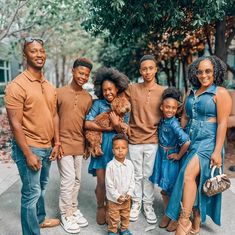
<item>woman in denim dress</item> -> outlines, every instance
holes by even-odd
[[[191,143],[187,156],[183,159],[183,163],[176,182],[166,211],[167,216],[173,220],[178,220],[178,224],[176,232],[177,235],[192,234],[199,234],[200,228],[200,222],[204,223],[206,219],[206,215],[209,215],[216,224],[220,226],[221,208],[221,194],[209,197],[202,193],[202,187],[205,181],[210,178],[211,166],[222,167],[224,153],[223,148],[227,127],[227,120],[231,110],[231,99],[227,90],[220,86],[223,82],[226,71],[226,66],[217,56],[202,57],[193,62],[189,67],[188,74],[189,80],[192,84],[193,88],[186,99],[185,108],[181,123],[183,127],[186,126],[186,131],[189,135]],[[193,209],[193,224],[189,218]]]
[[[119,121],[119,117],[113,112],[110,113],[110,118],[113,127],[103,128],[99,126],[93,121],[97,115],[101,114],[101,113],[110,111],[111,107],[111,103],[116,96],[127,89],[128,85],[128,79],[125,75],[114,69],[110,68],[103,67],[98,70],[96,74],[96,79],[100,81],[101,99],[95,100],[89,112],[86,117],[85,128],[89,130],[100,131],[102,132],[102,146],[103,155],[96,158],[92,157],[91,158],[88,170],[88,172],[94,176],[97,176],[97,185],[95,190],[97,202],[97,214],[96,219],[98,224],[103,224],[106,222],[105,193],[105,171],[107,163],[113,158],[112,147],[112,139],[114,135],[118,132],[123,132],[123,126]],[[129,118],[128,119],[128,115],[124,115],[124,122],[127,123]],[[124,127],[127,128],[127,125]]]
[[[177,177],[179,172],[179,161],[186,152],[190,144],[189,137],[182,129],[178,120],[175,116],[177,112],[179,105],[180,97],[180,93],[175,87],[171,87],[164,90],[162,97],[162,103],[160,107],[162,112],[163,116],[160,121],[158,128],[158,133],[159,145],[154,164],[153,173],[150,179],[152,182],[162,188],[161,194],[162,194],[164,210],[166,208]],[[176,230],[177,223],[175,221],[171,221],[166,215],[164,215],[159,225],[160,228],[166,228],[167,231],[171,232]]]

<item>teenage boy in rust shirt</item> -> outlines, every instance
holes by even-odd
[[[130,129],[129,138],[129,152],[130,158],[134,166],[135,174],[135,187],[134,194],[132,198],[132,206],[130,214],[130,220],[134,221],[138,220],[138,216],[141,210],[142,204],[143,201],[143,211],[146,218],[147,222],[152,224],[158,222],[153,208],[154,194],[154,187],[149,178],[152,174],[157,148],[157,126],[160,120],[161,115],[160,108],[161,98],[164,88],[156,83],[155,78],[157,71],[156,59],[151,55],[146,55],[141,58],[139,71],[143,78],[144,82],[136,84],[131,84],[125,93],[130,100],[132,109],[129,124]]]
[[[62,158],[58,160],[58,164],[61,178],[60,191],[59,206],[61,214],[61,224],[67,233],[77,233],[80,231],[80,227],[84,227],[88,225],[88,222],[78,208],[78,199],[77,199],[80,186],[82,161],[84,150],[84,145],[85,141],[84,136],[84,130],[83,128],[85,117],[89,110],[92,104],[92,99],[89,93],[81,87],[88,81],[92,67],[92,63],[86,58],[80,58],[74,61],[72,72],[72,82],[64,87],[57,89],[57,97],[58,95],[57,107],[59,118],[59,129],[62,152]]]
[[[21,222],[23,235],[40,235],[40,228],[51,227],[59,225],[59,219],[45,219],[46,216],[44,199],[46,187],[49,177],[49,172],[51,161],[57,157],[58,149],[58,117],[56,114],[56,92],[54,88],[43,76],[42,70],[46,60],[46,54],[43,45],[43,41],[39,39],[30,38],[25,39],[23,51],[27,64],[26,70],[14,79],[7,87],[5,91],[5,104],[8,116],[12,129],[14,137],[12,145],[12,158],[16,162],[22,183],[21,196]],[[52,140],[55,144],[52,150]]]

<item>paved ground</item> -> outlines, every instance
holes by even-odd
[[[0,235],[21,235],[20,218],[19,212],[20,210],[20,189],[21,185],[15,164],[11,163],[7,164],[0,164]],[[84,162],[82,177],[82,185],[79,197],[80,199],[80,209],[89,221],[89,226],[85,228],[81,229],[80,235],[99,235],[106,234],[107,229],[106,226],[98,226],[95,222],[95,213],[96,207],[94,191],[95,185],[95,178],[94,178],[87,174],[87,162]],[[203,225],[200,235],[231,235],[235,234],[235,225],[234,221],[235,215],[235,179],[232,179],[232,188],[223,193],[222,218],[222,225],[221,227],[214,225],[208,217],[207,223]],[[58,206],[59,184],[59,177],[56,163],[53,163],[51,173],[50,182],[48,186],[46,198],[47,208],[48,217],[59,217]],[[168,232],[155,226],[150,226],[145,220],[142,213],[138,221],[139,222],[131,223],[130,228],[134,235],[140,235],[144,234],[148,235],[164,235],[169,234]],[[43,229],[41,233],[43,235],[65,235],[67,234],[59,225],[58,227],[49,229]],[[162,215],[163,210],[160,197],[159,190],[156,188],[155,197],[155,209],[159,219]]]

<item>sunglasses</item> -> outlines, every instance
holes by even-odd
[[[39,38],[27,37],[23,40],[25,40],[25,44],[24,42],[25,46],[27,44],[33,43],[32,42],[36,41],[42,45],[43,47],[44,43],[43,40]]]
[[[203,75],[204,72],[206,75],[212,74],[214,72],[210,69],[205,69],[207,70],[202,71],[204,70],[198,70],[196,71],[196,75],[200,75],[198,76]]]

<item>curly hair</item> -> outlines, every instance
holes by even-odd
[[[181,102],[181,93],[177,88],[173,87],[167,87],[169,88],[165,89],[162,95],[162,103],[165,99],[170,98],[172,98],[178,101],[179,102]]]
[[[191,64],[188,69],[188,78],[190,82],[195,88],[199,88],[201,85],[197,77],[197,72],[200,62],[204,60],[210,60],[213,66],[214,84],[217,85],[222,85],[226,76],[227,68],[226,64],[219,58],[218,57],[213,55],[214,56],[206,56],[200,57]]]
[[[118,90],[118,94],[119,94],[125,91],[128,87],[129,81],[128,77],[124,74],[113,68],[102,67],[97,70],[97,71],[94,78],[94,83],[97,87],[96,93],[98,94],[98,98],[103,99],[102,85],[104,81],[111,81],[115,85]]]

